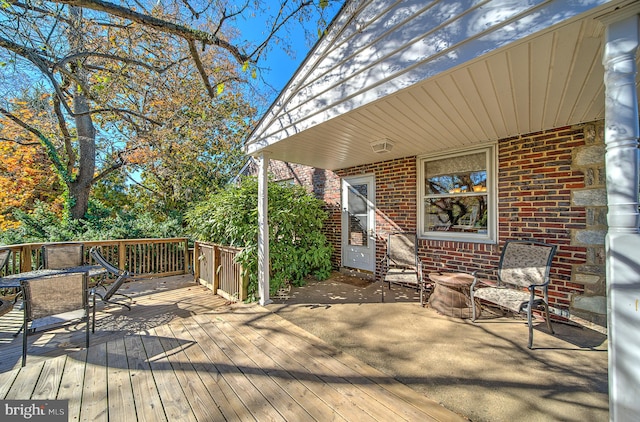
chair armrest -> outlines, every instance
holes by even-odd
[[[470,274],[475,278],[470,287],[472,291],[477,285],[483,285],[493,287],[495,287],[498,283],[494,281],[490,280],[486,278],[481,278],[481,276],[487,276],[492,273],[494,273],[497,271],[495,269],[491,269],[487,271],[480,270],[476,270]]]
[[[546,288],[550,283],[550,278],[548,277],[546,277],[545,282],[541,284],[533,284],[528,287],[531,291],[531,289],[540,288]]]

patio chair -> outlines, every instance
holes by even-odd
[[[1,316],[9,312],[13,309],[14,300],[9,300],[7,297],[3,296],[4,292],[0,291],[0,316]],[[10,256],[11,250],[7,248],[0,248],[0,277],[2,277],[2,272],[4,268],[7,264]]]
[[[84,245],[80,243],[62,243],[60,244],[46,244],[42,246],[42,254],[43,268],[48,269],[65,269],[75,267],[83,266],[85,262],[84,257]]]
[[[132,274],[127,271],[120,269],[113,265],[103,256],[98,248],[92,247],[90,250],[90,254],[97,263],[102,266],[112,275],[116,277],[116,280],[107,288],[104,283],[106,278],[97,284],[94,292],[103,302],[115,304],[126,307],[128,310],[132,310],[130,306],[124,303],[110,300],[114,295],[122,296],[132,301],[131,297],[125,294],[117,292],[126,281],[132,278]],[[101,288],[105,289],[105,293],[101,294],[97,292],[97,288]]]
[[[511,240],[506,242],[502,250],[497,270],[497,283],[488,281],[480,278],[480,274],[486,274],[480,270],[473,273],[474,279],[470,289],[472,310],[472,321],[476,321],[479,309],[476,300],[485,301],[512,312],[526,314],[529,331],[528,348],[532,348],[533,338],[532,313],[534,309],[544,310],[544,314],[549,332],[554,334],[549,315],[548,296],[549,275],[552,261],[557,247],[540,242],[524,240],[520,241]]]
[[[425,285],[422,272],[422,265],[417,254],[417,237],[415,233],[403,232],[393,232],[388,234],[387,248],[386,253],[383,259],[383,272],[384,276],[383,281],[387,283],[390,290],[392,284],[396,284],[415,288],[420,291],[420,304],[424,306]],[[384,303],[384,288],[382,288],[382,300]]]
[[[3,270],[6,265],[8,264],[11,251],[9,248],[0,248],[0,277],[1,275]]]
[[[85,342],[88,349],[89,345],[89,326],[90,322],[88,290],[87,285],[87,273],[77,272],[44,276],[21,282],[24,299],[24,313],[22,366],[25,367],[27,356],[28,337],[38,332],[42,332],[57,328],[62,324],[67,324],[74,321],[85,322],[86,326]],[[42,321],[42,328],[38,329],[33,327],[36,320]],[[95,305],[94,307],[94,319],[95,317]]]

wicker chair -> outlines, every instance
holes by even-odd
[[[89,348],[89,326],[90,322],[89,305],[89,292],[87,286],[87,273],[78,272],[44,276],[21,282],[24,299],[24,317],[22,366],[25,366],[27,357],[28,336],[32,335],[38,332],[57,328],[62,324],[78,321],[86,322],[86,347]],[[52,317],[45,320],[47,324],[41,329],[37,330],[33,327],[33,322],[48,317]]]
[[[124,283],[127,280],[132,278],[132,274],[125,270],[121,270],[112,264],[101,254],[99,249],[95,247],[90,249],[90,255],[98,264],[102,266],[111,274],[117,278],[107,289],[103,282],[99,283],[94,290],[95,295],[101,298],[103,302],[116,304],[125,307],[130,310],[132,308],[125,303],[113,301],[110,299],[115,295],[122,296],[132,301],[131,297],[125,294],[117,292]],[[97,287],[101,287],[105,290],[105,294],[101,294],[97,292]]]
[[[476,300],[485,301],[512,312],[526,314],[529,332],[528,348],[532,348],[533,338],[532,313],[534,309],[544,309],[546,322],[550,333],[554,333],[549,317],[548,294],[549,276],[552,260],[556,251],[556,246],[534,241],[506,241],[501,254],[497,271],[497,284],[480,278],[481,274],[488,274],[481,271],[473,272],[474,280],[471,286],[472,321],[476,321],[479,311]]]
[[[401,232],[393,232],[388,234],[387,248],[385,256],[383,259],[383,272],[384,276],[383,281],[387,283],[390,290],[392,284],[402,285],[410,287],[414,287],[420,291],[420,303],[424,306],[425,298],[425,290],[426,286],[423,279],[422,266],[417,254],[417,237],[415,233]],[[384,303],[384,287],[382,290],[382,300]]]
[[[48,269],[64,269],[81,266],[85,264],[84,253],[84,245],[80,243],[63,243],[59,244],[46,244],[42,246],[42,252],[43,268]]]

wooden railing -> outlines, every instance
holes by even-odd
[[[195,242],[194,249],[194,263],[193,267],[196,280],[210,289],[215,293],[230,300],[237,301],[244,301],[247,297],[247,287],[248,279],[239,263],[235,262],[235,257],[242,249],[224,246],[206,242]]]
[[[193,261],[187,238],[172,238],[168,239],[132,239],[95,241],[61,242],[55,243],[83,243],[85,247],[85,262],[94,264],[88,252],[92,246],[100,247],[102,255],[114,265],[133,273],[138,278],[159,277],[183,274],[191,272],[190,265]],[[41,267],[41,248],[44,243],[31,243],[7,246],[12,252],[8,264],[3,271],[4,275],[30,271]]]

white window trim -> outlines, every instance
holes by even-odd
[[[497,178],[498,174],[497,169],[497,144],[485,145],[481,147],[454,151],[443,154],[418,156],[416,164],[418,172],[417,183],[417,206],[418,237],[423,239],[453,241],[479,243],[496,244],[498,240],[498,199]],[[424,179],[424,162],[472,154],[486,151],[487,161],[487,194],[488,200],[487,233],[485,234],[442,231],[424,231],[425,218],[424,211],[424,199],[426,195]]]

